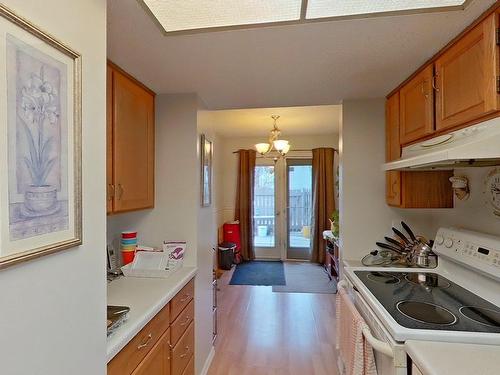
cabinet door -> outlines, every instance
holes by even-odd
[[[113,161],[113,171],[115,187],[114,212],[118,212],[153,207],[154,203],[154,95],[131,79],[115,69],[113,73],[113,141],[114,146]]]
[[[107,119],[106,144],[106,155],[107,159],[106,166],[107,201],[107,214],[111,213],[113,210],[114,187],[113,182],[113,120],[112,116],[113,108],[113,72],[110,66],[107,66],[107,75],[106,98],[106,115]]]
[[[433,133],[434,131],[434,93],[432,88],[433,70],[432,65],[429,65],[416,76],[400,89],[400,140],[401,144],[406,144]]]
[[[494,13],[459,40],[436,61],[436,129],[441,130],[451,128],[471,122],[494,111],[498,110],[498,96],[496,86],[498,64],[496,40],[497,17]]]
[[[170,333],[169,329],[160,339],[134,371],[131,375],[170,375],[171,358],[170,357],[170,345],[169,341]]]
[[[386,161],[391,161],[400,158],[399,124],[399,100],[400,102],[399,92],[389,97],[386,103]],[[400,206],[401,202],[401,183],[400,172],[396,171],[388,171],[386,174],[386,203],[393,206]]]

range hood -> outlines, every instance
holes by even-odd
[[[387,163],[383,165],[383,170],[450,170],[461,167],[475,167],[500,165],[500,118],[496,118],[485,122],[424,141],[402,148],[402,158]]]

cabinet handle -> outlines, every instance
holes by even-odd
[[[117,196],[118,200],[121,200],[124,192],[123,186],[120,184],[118,184],[117,187],[118,193],[117,191]]]
[[[152,338],[152,334],[150,333],[147,337],[146,341],[143,343],[137,346],[137,349],[140,350],[148,346],[148,345]]]
[[[437,86],[436,83],[436,79],[438,76],[438,74],[437,74],[433,76],[432,81],[432,88],[437,92],[441,91],[440,90]]]
[[[180,358],[184,358],[186,357],[189,350],[190,349],[188,345],[187,347],[186,345],[184,354],[180,355]]]
[[[181,299],[180,302],[182,303],[188,300],[189,298],[190,300],[190,294],[185,294],[184,297],[186,298]]]
[[[190,317],[188,316],[187,315],[184,322],[180,324],[180,326],[184,326],[190,321]]]
[[[424,82],[423,80],[421,87],[421,92],[423,96],[424,94],[425,98],[427,98],[429,97],[429,94],[425,92],[425,84],[427,83],[426,79]]]
[[[115,193],[115,186],[112,184],[108,184],[108,201],[112,201],[114,197]]]

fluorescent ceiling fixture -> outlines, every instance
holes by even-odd
[[[142,0],[166,32],[238,26],[293,21],[300,20],[302,0],[187,0]]]
[[[449,7],[454,8],[464,5],[468,0],[308,0],[306,16],[306,19],[312,19],[334,17],[341,17],[392,12],[399,12],[435,10],[441,8],[445,8]]]

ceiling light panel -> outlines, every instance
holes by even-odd
[[[306,18],[308,19],[362,15],[389,12],[421,10],[421,11],[430,10],[437,8],[462,6],[467,0],[348,0],[309,0],[307,7]]]
[[[143,0],[145,4],[167,32],[247,25],[300,20],[302,0],[182,0]]]

